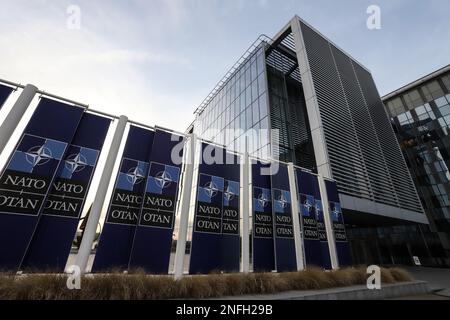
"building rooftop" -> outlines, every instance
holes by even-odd
[[[382,97],[383,102],[384,101],[396,96],[402,93],[420,85],[436,77],[449,71],[450,71],[450,64],[437,70],[412,82]]]

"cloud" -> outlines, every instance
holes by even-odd
[[[105,17],[109,15],[116,18],[115,14],[120,8],[114,7],[104,10],[82,5],[82,30],[70,30],[66,28],[66,6],[43,1],[40,8],[36,4],[23,12],[18,23],[11,18],[0,31],[0,59],[1,63],[0,78],[22,83],[33,83],[42,90],[90,105],[96,109],[117,115],[124,114],[135,120],[152,125],[156,124],[182,131],[186,128],[193,118],[193,108],[198,101],[190,100],[189,95],[185,96],[164,93],[158,88],[163,73],[174,74],[182,69],[192,73],[194,67],[188,57],[153,44],[150,37],[146,39],[145,31],[140,30],[143,25],[122,23],[122,34],[118,37],[109,31],[120,28],[116,19],[111,20]],[[172,4],[167,7],[170,12],[172,24],[181,23],[183,16]],[[121,36],[130,34],[134,36],[131,42],[140,39],[141,45],[129,43]],[[15,14],[24,9],[19,6],[10,6],[10,14]]]

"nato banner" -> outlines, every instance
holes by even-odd
[[[274,222],[275,259],[276,263],[276,268],[278,272],[293,271],[297,271],[295,244],[293,229],[292,213],[291,196],[290,191],[288,170],[285,164],[280,163],[278,167],[278,171],[272,175],[272,203]]]
[[[172,245],[173,232],[180,179],[181,163],[184,141],[182,136],[157,129],[154,135],[152,151],[149,160],[149,167],[141,211],[135,233],[129,264],[130,269],[141,268],[147,272],[158,274],[167,274],[169,270],[169,263]]]
[[[321,250],[320,251],[322,259],[322,267],[326,269],[332,269],[331,262],[330,253],[324,217],[323,207],[323,203],[321,197],[315,199],[315,206],[317,221],[317,227]]]
[[[73,140],[69,146],[63,161],[61,162],[38,224],[22,265],[20,269],[63,271],[72,245],[91,181],[111,120],[107,118],[86,112],[82,118]]]
[[[142,204],[145,190],[145,180],[147,176],[149,167],[148,160],[151,152],[154,136],[154,131],[135,126],[130,126],[130,128],[115,185],[105,221],[100,237],[92,269],[93,272],[105,271],[109,271],[116,268],[122,270],[127,270],[129,266],[130,255]]]
[[[330,264],[330,259],[329,252],[327,251],[322,252],[322,248],[321,241],[319,236],[317,211],[316,208],[316,200],[319,204],[321,198],[319,184],[317,176],[301,169],[302,168],[296,168],[297,189],[299,193],[298,198],[299,199],[300,221],[302,226],[304,247],[305,264],[325,268],[329,268]],[[325,242],[326,240],[326,234],[321,229],[321,237],[325,236]],[[321,210],[318,204],[319,210]]]
[[[44,205],[58,168],[66,153],[66,149],[73,139],[85,109],[77,106],[68,105],[54,100],[42,98],[18,143],[7,165],[0,178],[0,269],[17,270],[20,266],[37,225],[39,216]]]
[[[14,88],[8,86],[0,85],[0,109],[1,109],[3,105],[6,101],[14,89]]]
[[[227,152],[223,148],[203,143],[201,150],[202,154],[199,168],[193,233],[191,246],[190,267],[190,274],[203,273],[208,273],[212,271],[235,272],[239,271],[240,253],[240,233],[239,229],[240,221],[239,199],[240,195],[240,165],[238,156]],[[210,159],[218,159],[215,163]]]
[[[265,272],[275,270],[274,244],[273,225],[272,202],[271,183],[271,179],[270,175],[263,175],[262,170],[268,171],[271,165],[256,161],[252,162],[252,191],[253,235],[253,268],[255,272]]]
[[[339,266],[348,266],[352,264],[349,245],[347,240],[343,215],[339,198],[338,193],[336,182],[327,180],[325,182],[328,198],[330,215],[332,223],[335,240]]]

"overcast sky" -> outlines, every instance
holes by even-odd
[[[230,67],[260,34],[274,35],[296,14],[302,17],[371,70],[381,94],[385,94],[434,70],[450,63],[450,0],[413,1],[409,0],[344,0],[340,1],[298,0],[92,0],[0,0],[0,78],[22,83],[31,83],[43,90],[90,105],[95,109],[115,114],[125,114],[131,119],[151,125],[158,125],[184,131],[193,119],[193,111]],[[381,30],[367,30],[367,7],[373,3],[381,7]],[[73,4],[81,8],[81,30],[67,29],[67,7]]]

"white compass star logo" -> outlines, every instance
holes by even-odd
[[[168,187],[171,183],[173,181],[172,178],[168,172],[164,171],[163,172],[159,172],[155,177],[156,182],[159,187],[163,189]]]
[[[280,205],[282,208],[286,208],[286,207],[288,203],[288,202],[284,196],[285,195],[281,194],[279,199],[277,201]]]
[[[269,203],[269,199],[267,198],[266,197],[264,193],[261,193],[258,198],[258,201],[262,208],[267,207],[268,203]]]
[[[44,146],[36,146],[31,148],[25,153],[27,162],[31,164],[34,167],[40,165],[42,165],[46,163],[52,159],[52,153],[50,149]]]
[[[332,214],[336,220],[339,219],[339,215],[340,213],[337,209],[336,207],[335,207],[332,212]]]
[[[321,205],[318,203],[317,203],[315,208],[318,214],[319,213],[322,211]]]
[[[207,183],[206,183],[204,187],[204,190],[208,197],[211,198],[215,196],[217,194],[218,190],[215,184],[211,181]]]
[[[225,197],[228,201],[230,201],[234,198],[235,194],[232,190],[230,186],[227,186],[227,188],[224,193]]]
[[[304,206],[307,210],[309,212],[312,210],[313,206],[313,204],[312,204],[307,200],[305,200]]]
[[[128,181],[133,185],[138,184],[144,179],[144,176],[141,170],[137,167],[130,169],[126,175]]]
[[[78,172],[82,171],[85,167],[87,164],[87,159],[80,153],[76,154],[74,154],[69,156],[67,160],[65,162],[65,166],[71,173]]]

